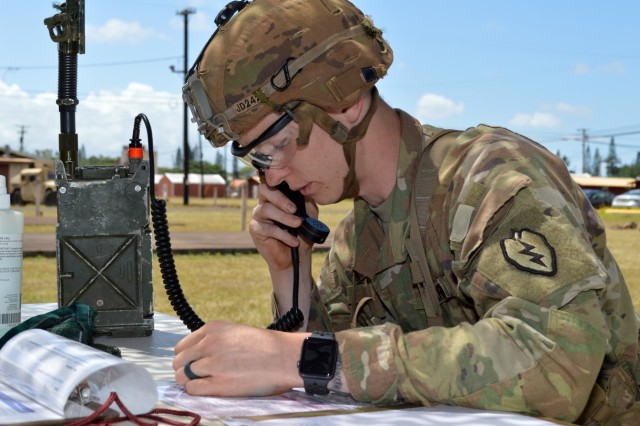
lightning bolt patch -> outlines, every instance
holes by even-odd
[[[557,272],[556,258],[555,251],[548,242],[545,236],[537,232],[525,228],[518,231],[513,230],[511,238],[506,238],[500,241],[503,254],[506,260],[511,264],[520,270],[536,274],[551,276]]]

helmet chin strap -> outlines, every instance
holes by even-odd
[[[297,146],[304,146],[308,144],[311,130],[314,123],[320,127],[333,138],[337,142],[343,146],[343,152],[347,163],[349,167],[348,172],[344,179],[343,190],[338,202],[348,198],[355,198],[359,192],[359,185],[357,180],[355,168],[356,146],[356,142],[363,138],[367,130],[371,120],[377,109],[379,102],[379,95],[376,87],[374,86],[371,91],[372,97],[369,109],[361,121],[357,125],[349,129],[340,122],[334,119],[326,112],[317,106],[303,102],[293,111],[294,119],[298,124],[299,128],[299,135],[297,141]]]

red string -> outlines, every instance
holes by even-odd
[[[192,412],[168,409],[158,408],[153,410],[148,413],[137,416],[130,412],[120,399],[116,393],[112,392],[105,402],[89,416],[66,425],[68,426],[108,425],[126,421],[130,421],[140,426],[156,426],[158,421],[175,426],[194,426],[200,424],[201,416]],[[124,414],[124,416],[113,418],[99,418],[113,403],[114,401]],[[192,417],[191,421],[187,423],[162,417],[161,414],[185,417]],[[153,422],[146,422],[141,419],[148,419]]]

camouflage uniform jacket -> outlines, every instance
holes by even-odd
[[[449,288],[453,295],[441,294],[444,327],[428,323],[420,297],[421,278],[407,253],[410,202],[420,155],[430,137],[440,130],[420,124],[401,110],[402,132],[396,186],[384,204],[375,208],[356,198],[353,210],[336,229],[334,241],[313,291],[309,329],[334,330],[338,341],[343,371],[354,399],[383,404],[401,400],[428,405],[436,403],[515,412],[584,424],[589,416],[604,423],[613,413],[627,412],[637,395],[638,331],[635,314],[624,278],[607,248],[603,224],[569,174],[563,162],[540,145],[508,130],[480,125],[448,140],[433,196],[426,238],[426,256],[431,273],[440,290]]]

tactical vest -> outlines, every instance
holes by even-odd
[[[405,248],[410,258],[409,265],[413,281],[414,307],[425,315],[427,326],[453,326],[463,322],[474,323],[479,319],[472,305],[464,303],[458,296],[455,282],[448,280],[446,276],[433,277],[428,266],[425,247],[427,225],[430,219],[432,193],[438,184],[437,173],[449,141],[454,141],[461,132],[452,130],[441,130],[431,137],[423,131],[426,142],[419,160],[413,190],[411,196],[409,235],[405,242]],[[358,326],[358,317],[365,305],[371,313],[367,315],[369,324],[379,324],[386,320],[386,312],[375,290],[370,287],[371,283],[367,280],[356,280],[356,285],[348,290],[353,293],[354,307],[351,319],[351,328]],[[454,252],[451,258],[452,262],[456,257]]]

